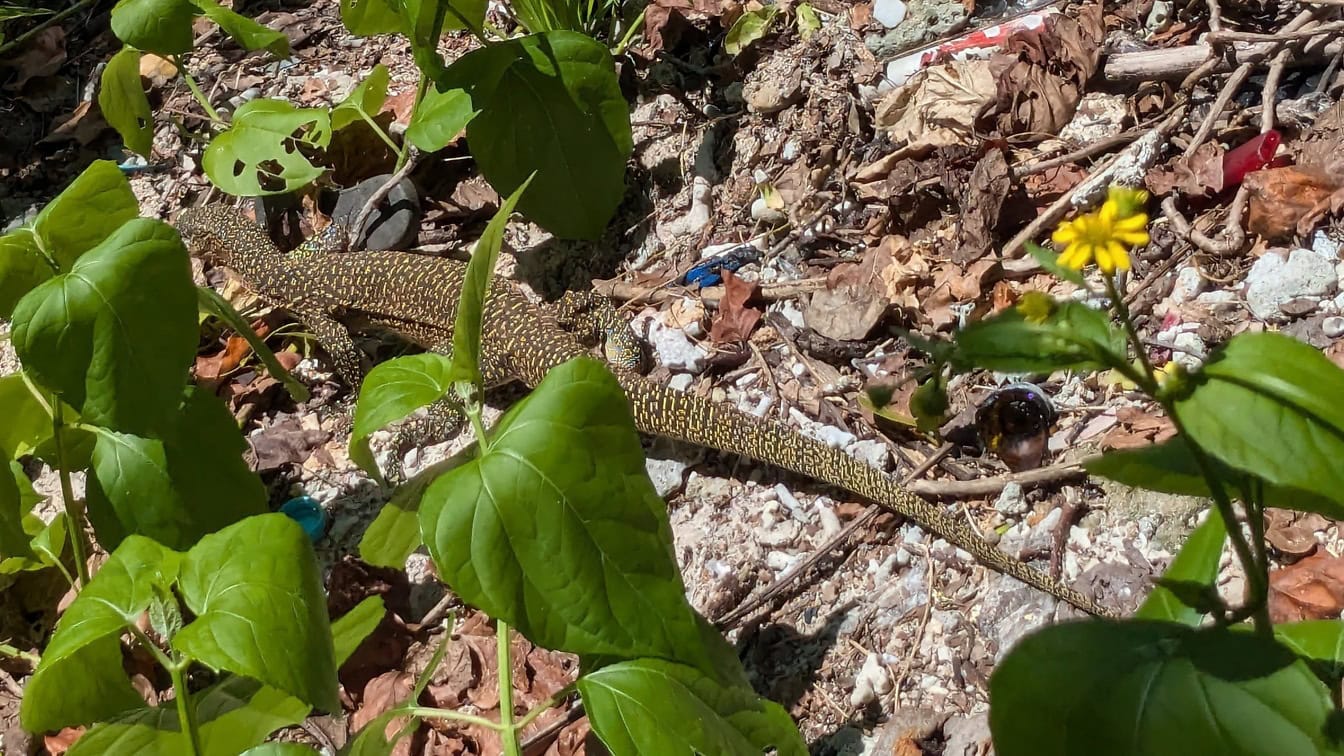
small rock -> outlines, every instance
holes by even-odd
[[[693,375],[681,373],[671,377],[668,383],[669,387],[675,390],[684,392],[689,390],[694,381]]]
[[[1192,266],[1181,267],[1177,274],[1170,297],[1171,301],[1175,303],[1183,303],[1191,301],[1201,293],[1205,284],[1205,280],[1196,267]]]
[[[901,0],[874,0],[872,12],[872,17],[888,29],[896,27],[905,19],[907,11],[906,4]]]
[[[1246,278],[1246,297],[1248,306],[1256,317],[1262,320],[1280,320],[1285,315],[1280,306],[1300,297],[1321,297],[1334,294],[1338,285],[1338,276],[1335,270],[1335,261],[1316,251],[1300,248],[1292,251],[1286,260],[1281,255],[1271,252],[1264,255],[1254,263]]]
[[[660,498],[665,499],[679,491],[684,486],[684,476],[688,466],[685,462],[673,459],[665,459],[645,458],[646,471]]]
[[[1172,359],[1187,369],[1193,369],[1199,367],[1207,355],[1207,347],[1203,340],[1194,332],[1183,332],[1175,335],[1171,342],[1174,349],[1172,353]]]
[[[943,756],[976,756],[987,751],[991,743],[991,735],[988,719],[988,711],[975,714],[954,716],[944,723],[943,731],[946,738],[946,744],[943,751]]]
[[[820,425],[815,428],[815,435],[825,443],[833,448],[844,448],[854,443],[857,439],[853,434],[836,427],[827,425]]]
[[[667,325],[659,316],[651,321],[648,333],[648,339],[656,353],[658,362],[674,372],[691,373],[701,373],[705,368],[708,355],[707,351],[692,341],[682,329]]]
[[[1029,509],[1022,486],[1016,482],[1009,482],[1004,487],[994,504],[995,510],[1006,516],[1019,516],[1026,513]]]
[[[888,447],[880,441],[873,439],[857,441],[847,447],[847,451],[854,457],[879,470],[885,470],[890,454]]]
[[[1333,316],[1325,319],[1322,323],[1322,330],[1326,336],[1333,339],[1344,336],[1344,317],[1337,316]]]
[[[765,197],[758,197],[752,203],[750,207],[750,214],[753,220],[760,222],[775,224],[787,220],[787,215],[782,211],[768,206]]]
[[[876,653],[868,653],[864,663],[855,680],[855,687],[851,694],[850,702],[853,707],[861,707],[875,700],[880,696],[890,692],[893,685],[890,675]]]

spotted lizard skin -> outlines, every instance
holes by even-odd
[[[343,380],[358,389],[363,371],[349,330],[385,329],[432,350],[450,346],[466,266],[462,262],[415,253],[362,251],[305,254],[293,259],[280,252],[261,228],[226,206],[214,205],[184,210],[176,224],[191,251],[214,263],[233,269],[259,296],[303,321],[317,336]],[[1015,578],[1093,615],[1113,615],[1087,596],[999,550],[966,523],[906,489],[887,474],[838,450],[782,425],[651,382],[635,372],[617,367],[614,371],[631,404],[634,419],[639,431],[745,456],[842,488],[912,520],[974,556],[982,565]],[[551,311],[534,304],[507,280],[494,278],[485,303],[480,367],[488,386],[516,380],[535,388],[550,369],[589,351],[576,336],[562,328]]]

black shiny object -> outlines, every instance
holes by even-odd
[[[976,428],[985,447],[999,456],[1013,472],[1039,467],[1046,454],[1050,432],[1056,418],[1056,414],[1052,403],[1039,387],[1028,383],[1017,383],[1005,387],[991,394],[979,407],[976,414]]]

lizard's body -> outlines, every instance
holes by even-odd
[[[348,252],[286,257],[259,228],[224,206],[210,206],[184,211],[176,224],[194,251],[235,270],[258,295],[294,314],[314,331],[344,380],[358,388],[362,376],[357,351],[346,327],[388,329],[431,350],[450,346],[465,272],[463,262],[417,254],[393,252]],[[614,371],[630,400],[635,424],[643,432],[746,456],[843,488],[912,520],[974,556],[981,563],[1096,615],[1110,614],[1090,598],[997,549],[967,524],[905,489],[884,472],[784,426],[646,380],[631,370]],[[488,385],[515,379],[534,388],[551,368],[589,351],[576,337],[559,326],[551,312],[532,303],[511,283],[495,277],[485,303],[480,367]]]

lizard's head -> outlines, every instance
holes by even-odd
[[[175,225],[190,252],[214,265],[220,265],[237,269],[240,263],[248,267],[268,264],[271,257],[282,257],[263,228],[226,205],[216,204],[185,209],[178,215]]]

